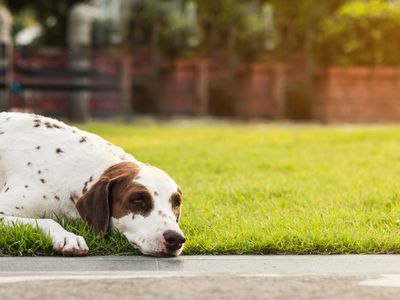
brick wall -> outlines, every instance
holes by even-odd
[[[320,121],[334,123],[377,123],[400,122],[400,68],[382,67],[373,68],[363,67],[350,67],[344,68],[336,67],[317,73],[315,79],[314,99],[311,105],[313,118]]]
[[[237,75],[236,98],[236,103],[235,108],[237,116],[246,118],[280,119],[284,117],[285,109],[286,79],[285,81],[285,66],[278,64],[257,63],[259,64],[253,64],[239,71]]]
[[[70,108],[71,93],[63,91],[31,91],[29,90],[22,93],[10,93],[10,110],[24,110],[54,116],[68,116]],[[13,60],[14,65],[35,70],[48,69],[57,69],[62,70],[68,68],[68,58],[67,53],[58,49],[51,49],[41,48],[30,51],[14,51]],[[117,92],[99,91],[90,93],[89,107],[92,115],[97,116],[110,116],[117,113],[121,113],[123,108],[120,94]],[[118,77],[118,66],[115,59],[93,54],[91,58],[91,67],[98,72],[102,72],[111,76]],[[49,84],[61,83],[68,82],[69,79],[63,78],[48,78],[29,78],[30,82]],[[25,81],[28,79],[17,72],[13,72],[12,80],[16,83]],[[91,81],[99,85],[107,83],[107,79],[97,78]]]

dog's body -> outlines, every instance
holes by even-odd
[[[16,222],[36,224],[53,239],[54,249],[64,254],[86,254],[87,248],[84,239],[64,230],[60,225],[49,219],[32,219],[45,215],[51,217],[56,215],[68,217],[85,219],[100,233],[105,234],[109,228],[119,230],[126,235],[132,244],[146,254],[156,255],[169,252],[174,255],[180,254],[181,248],[176,251],[167,251],[163,238],[159,237],[160,231],[177,231],[181,236],[180,245],[185,242],[178,225],[171,223],[171,219],[179,219],[179,213],[174,206],[168,208],[165,199],[170,202],[180,192],[175,182],[160,170],[140,162],[122,150],[96,135],[85,132],[56,120],[36,115],[17,113],[0,113],[0,216],[8,225]],[[157,214],[161,216],[153,230],[158,232],[151,233],[152,245],[147,247],[141,241],[146,234],[140,234],[140,220],[155,218]],[[141,199],[125,200],[128,196]],[[124,188],[117,186],[124,184]]]

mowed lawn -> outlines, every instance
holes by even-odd
[[[138,159],[162,168],[170,174],[182,188],[184,195],[184,208],[180,224],[187,238],[184,254],[240,254],[383,253],[400,253],[400,127],[356,127],[352,128],[236,125],[192,125],[188,127],[173,125],[163,125],[157,126],[94,124],[80,127],[98,134],[131,153]],[[52,253],[50,241],[36,230],[20,226],[9,229],[0,226],[0,254],[39,255]],[[135,253],[121,236],[116,235],[103,239],[90,232],[87,226],[81,223],[66,221],[65,227],[85,235],[91,249],[90,254],[126,254]]]

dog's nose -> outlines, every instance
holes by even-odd
[[[163,233],[163,234],[168,250],[173,251],[180,249],[185,242],[186,241],[185,237],[181,234],[175,231],[171,230],[168,230]]]

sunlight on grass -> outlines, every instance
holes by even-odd
[[[197,126],[188,128],[175,126],[134,126],[93,124],[82,128],[96,133],[122,147],[140,160],[153,164],[167,171],[180,185],[184,193],[184,209],[180,223],[188,239],[184,254],[297,253],[400,253],[400,128],[380,128],[346,129],[309,127],[303,128],[291,127],[287,128],[240,126]],[[0,227],[0,254],[29,255],[51,254],[51,243],[35,231],[20,227],[12,229]],[[136,254],[122,236],[113,236],[103,239],[92,233],[86,225],[75,221],[68,221],[65,227],[86,237],[92,254]]]

